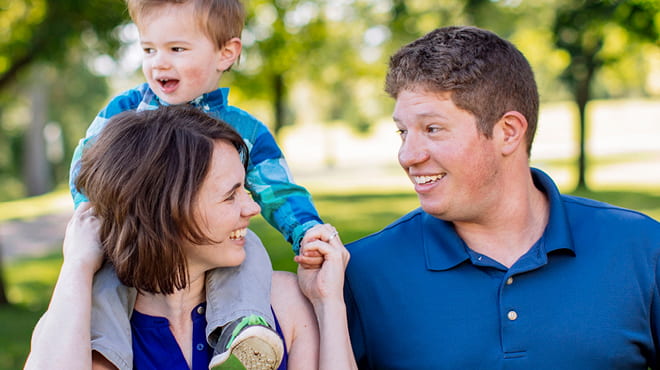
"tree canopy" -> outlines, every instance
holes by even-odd
[[[0,90],[5,89],[9,83],[15,81],[18,74],[34,63],[41,61],[56,63],[63,61],[65,56],[84,42],[93,43],[96,49],[108,52],[117,49],[119,42],[112,32],[117,26],[127,20],[124,2],[115,0],[60,0],[56,1],[38,0],[29,0],[17,1],[3,0],[0,6],[0,41],[0,77]]]

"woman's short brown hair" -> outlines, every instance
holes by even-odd
[[[228,125],[192,107],[177,106],[137,112],[127,111],[111,118],[93,145],[83,153],[80,173],[76,180],[76,187],[87,196],[101,221],[100,236],[106,256],[114,266],[121,283],[147,292],[169,294],[186,286],[188,282],[186,263],[182,247],[187,244],[198,244],[208,242],[208,238],[200,229],[194,217],[196,195],[208,172],[215,141],[222,140],[230,143],[237,149],[246,167],[248,158],[248,149],[238,133]]]

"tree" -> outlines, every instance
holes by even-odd
[[[60,0],[56,1],[38,0],[0,0],[0,22],[4,25],[0,30],[0,113],[4,113],[4,107],[16,98],[20,90],[17,86],[21,80],[30,80],[29,68],[37,64],[61,66],[68,55],[84,46],[102,52],[106,52],[118,49],[119,43],[112,32],[116,27],[127,20],[124,2],[115,0]],[[40,158],[31,157],[28,167],[32,168],[32,163],[44,163],[43,153],[40,149],[42,142],[33,138],[40,138],[41,130],[33,130],[27,136],[27,141],[32,147],[23,147],[23,152],[31,154],[40,153]],[[42,122],[37,122],[36,128],[43,124],[48,112],[44,112],[48,98],[39,92],[39,87],[32,87],[32,94],[39,103],[35,118]],[[5,285],[0,265],[0,303],[8,303],[5,294]],[[0,139],[4,139],[6,119],[0,119]],[[12,166],[15,161],[10,159],[7,165]],[[46,90],[50,86],[41,86]],[[9,172],[2,168],[0,172]]]
[[[240,63],[231,74],[226,77],[230,85],[236,86],[253,100],[258,99],[269,101],[273,115],[272,129],[276,135],[291,120],[289,106],[287,102],[289,92],[295,81],[306,78],[304,63],[309,60],[311,51],[319,48],[326,41],[324,20],[318,12],[318,5],[316,1],[293,0],[288,1],[257,0],[249,2],[246,24],[243,36],[244,47]]]
[[[97,0],[93,1],[77,0],[61,0],[55,1],[39,0],[5,1],[0,6],[0,20],[4,26],[0,30],[0,90],[5,90],[25,70],[35,62],[40,61],[51,63],[61,62],[68,53],[83,43],[95,43],[95,47],[101,51],[108,52],[118,49],[119,43],[113,32],[118,25],[127,21],[124,2],[114,0]]]
[[[646,41],[657,42],[660,31],[660,18],[658,14],[660,2],[653,0],[584,0],[580,1],[568,1],[557,10],[554,27],[555,45],[568,53],[570,61],[560,77],[569,88],[579,111],[579,130],[578,189],[588,189],[586,177],[587,156],[585,146],[587,128],[586,107],[593,95],[592,89],[594,79],[599,71],[605,66],[614,63],[627,54],[625,50],[618,52],[607,52],[605,48],[611,35],[624,35],[627,40],[626,44],[629,48],[633,44]]]

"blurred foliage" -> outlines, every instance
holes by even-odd
[[[603,35],[604,41],[596,56],[602,59],[602,68],[594,74],[591,86],[595,97],[645,96],[659,93],[647,87],[650,64],[660,58],[657,43],[641,43],[657,35],[657,0],[580,0],[538,0],[533,2],[516,0],[344,0],[251,0],[246,2],[248,15],[243,35],[244,49],[240,62],[223,77],[222,84],[233,87],[230,101],[261,118],[277,135],[284,126],[300,124],[348,125],[358,132],[367,132],[374,122],[390,115],[393,102],[382,91],[388,56],[403,45],[439,26],[455,24],[471,24],[490,29],[514,42],[525,54],[534,68],[543,101],[572,98],[574,89],[558,77],[569,67],[580,69],[565,45],[570,40],[580,40],[587,46],[593,35]],[[73,147],[97,112],[122,84],[117,74],[127,63],[123,56],[132,39],[126,36],[128,16],[122,0],[65,0],[49,2],[45,0],[0,0],[0,156],[0,200],[24,196],[21,168],[25,133],[30,124],[29,69],[33,66],[45,70],[41,83],[48,92],[48,118],[50,134],[59,133],[59,154],[51,157],[53,185],[64,182]],[[106,61],[106,69],[97,67],[100,60]],[[563,23],[563,28],[552,28]]]
[[[585,0],[579,1],[567,0],[560,3],[555,16],[553,30],[555,46],[568,54],[567,64],[560,75],[561,80],[567,85],[578,108],[580,134],[578,138],[579,153],[578,162],[578,188],[587,189],[586,176],[586,104],[604,91],[595,92],[593,88],[596,75],[606,66],[612,66],[625,60],[630,60],[630,55],[640,55],[640,45],[646,43],[657,44],[660,37],[660,0],[629,0],[625,1],[605,0]],[[629,84],[630,88],[624,90],[639,90],[644,86],[638,79],[636,84]],[[636,73],[623,73],[631,82],[635,81]],[[630,66],[639,65],[643,70],[646,66],[642,63],[630,63]]]
[[[4,90],[8,85],[16,80],[17,75],[36,62],[61,63],[72,50],[78,49],[83,42],[94,44],[94,48],[103,52],[111,52],[118,48],[119,42],[111,33],[121,23],[126,21],[124,2],[115,0],[97,0],[93,1],[77,0],[60,0],[56,1],[36,0],[1,0],[0,5],[0,56],[0,90]]]
[[[0,97],[0,199],[13,199],[24,195],[21,177],[22,155],[29,149],[23,147],[23,139],[31,117],[29,91],[34,76],[29,73],[36,67],[44,71],[40,83],[47,93],[50,104],[47,114],[48,122],[57,122],[49,126],[51,136],[60,134],[59,142],[53,143],[61,148],[51,147],[51,153],[56,160],[52,175],[55,183],[66,179],[66,163],[72,151],[72,141],[76,140],[100,107],[102,99],[107,99],[108,92],[105,79],[92,74],[86,64],[92,56],[102,53],[114,54],[119,48],[120,42],[115,32],[116,27],[127,20],[123,1],[111,0],[84,1],[78,0],[60,0],[56,2],[41,0],[0,0]]]

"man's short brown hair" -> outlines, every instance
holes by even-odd
[[[489,31],[473,27],[459,27],[454,26],[437,29],[403,47],[391,57],[385,87],[386,92],[395,99],[402,90],[418,90],[432,92],[449,92],[455,105],[475,115],[479,131],[487,137],[491,137],[494,124],[508,111],[517,111],[526,117],[528,124],[526,135],[527,152],[530,153],[538,121],[539,99],[538,92],[532,69],[525,57],[514,45]]]

